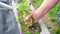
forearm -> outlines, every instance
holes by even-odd
[[[45,15],[48,11],[50,9],[56,4],[58,0],[44,0],[44,1],[40,7],[39,7],[35,13],[36,16],[33,17],[36,17],[37,21],[38,20]]]

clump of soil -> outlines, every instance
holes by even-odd
[[[31,34],[34,34],[40,33],[41,29],[39,24],[37,24],[39,23],[35,24],[30,27],[29,26],[29,30],[33,33]],[[38,33],[36,33],[36,32],[37,32]]]

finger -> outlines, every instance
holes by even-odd
[[[27,26],[32,26],[32,24],[28,24]]]
[[[28,23],[27,26],[32,26],[32,23]]]
[[[35,20],[34,23],[37,23],[38,21],[39,20]]]
[[[25,20],[29,20],[31,18],[32,14],[27,15],[24,19]]]
[[[25,24],[25,25],[30,26],[32,26],[32,23],[28,22],[26,23]]]

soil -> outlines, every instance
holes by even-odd
[[[36,31],[40,33],[41,31],[40,27],[38,23],[34,24],[33,26],[29,27],[29,30],[33,33],[31,34],[35,34]]]

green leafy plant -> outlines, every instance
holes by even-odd
[[[36,2],[40,0],[31,0],[32,2]]]
[[[32,33],[28,30],[24,33],[26,34],[30,34]]]
[[[19,15],[18,19],[21,23],[24,22],[23,17],[29,14],[29,11],[30,9],[28,5],[28,1],[26,0],[21,0],[21,4],[18,0],[16,0],[16,2],[18,6],[18,8],[17,8],[20,14],[19,13],[20,17]]]
[[[54,30],[54,34],[60,34],[60,27],[59,27]]]

